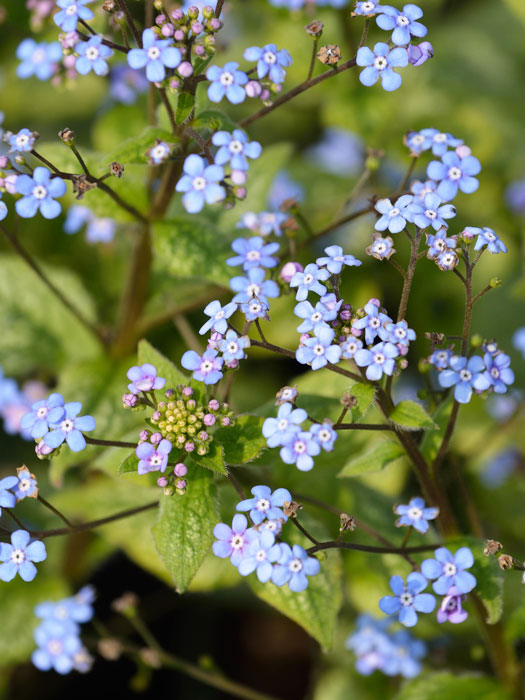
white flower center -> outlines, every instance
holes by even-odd
[[[456,610],[457,606],[457,601],[455,597],[451,597],[447,602],[445,606],[445,610],[447,611],[451,611]]]
[[[321,320],[322,320],[322,316],[321,312],[317,311],[311,315],[311,321],[313,322],[317,322]]]
[[[374,329],[378,328],[381,324],[381,323],[378,317],[371,317],[373,318],[369,319],[369,326]]]
[[[344,262],[345,258],[344,256],[334,256],[333,259],[333,261],[342,262]]]
[[[485,232],[485,234],[484,236],[487,241],[491,242],[495,240],[496,238],[496,237],[493,233],[489,232]]]
[[[283,418],[279,420],[278,425],[278,429],[281,431],[285,430],[287,428],[288,424],[288,420],[284,418]]]
[[[48,412],[48,409],[44,406],[40,408],[39,408],[37,412],[37,416],[38,418],[42,418],[46,416]]]
[[[296,558],[289,563],[289,568],[293,573],[297,573],[301,571],[303,569],[303,565],[300,559]]]
[[[313,351],[315,355],[320,356],[324,354],[325,350],[324,346],[320,344],[318,344],[313,347]]]
[[[304,278],[303,283],[307,285],[311,284],[314,280],[313,274],[309,273],[304,276]]]
[[[44,186],[40,185],[37,185],[33,190],[33,195],[36,199],[41,200],[47,197],[47,190]]]
[[[243,536],[239,534],[235,534],[231,539],[231,543],[232,549],[237,550],[238,550],[242,548],[244,544],[244,538]]]
[[[257,502],[256,507],[256,509],[262,512],[266,512],[269,508],[270,506],[270,502],[268,499],[264,498],[260,498]]]
[[[435,135],[433,140],[437,143],[442,143],[446,142],[447,138],[447,135],[444,133],[439,133]]]
[[[294,443],[294,448],[295,452],[299,454],[303,454],[306,450],[306,445],[304,441],[303,440],[299,440]]]
[[[194,190],[199,191],[205,189],[206,185],[206,180],[202,176],[198,176],[193,179],[192,184]]]
[[[448,177],[452,180],[457,180],[461,179],[462,175],[462,171],[457,167],[451,167],[448,172]]]
[[[55,610],[55,617],[58,619],[67,619],[69,615],[68,610],[64,606],[58,605]]]
[[[445,255],[441,258],[441,265],[447,267],[453,265],[455,262],[455,256],[450,253]]]
[[[492,353],[496,352],[497,348],[497,344],[493,343],[489,343],[486,347],[487,351],[492,354]]]
[[[330,441],[332,436],[330,431],[326,429],[323,429],[319,431],[317,435],[318,439],[322,442],[328,442]]]
[[[223,318],[225,314],[225,312],[222,308],[215,316],[215,320],[219,320]]]
[[[491,376],[496,379],[499,378],[500,374],[499,370],[497,368],[493,367],[490,371]]]
[[[268,520],[264,525],[265,529],[271,532],[277,531],[279,525],[278,521],[274,520]]]
[[[158,145],[152,149],[152,155],[154,158],[161,159],[167,156],[167,150],[165,146],[161,145]]]
[[[440,362],[447,362],[448,360],[448,354],[445,352],[438,352],[436,356],[436,359]]]
[[[470,381],[472,377],[472,373],[468,370],[464,369],[459,372],[460,380],[466,382]]]
[[[255,557],[258,562],[263,562],[266,560],[267,556],[267,554],[265,550],[264,549],[260,549],[257,553]]]
[[[93,46],[86,49],[86,58],[91,61],[95,61],[99,56],[99,49],[94,46]]]
[[[260,252],[257,250],[250,250],[246,255],[247,260],[252,261],[256,261],[260,259]]]
[[[408,606],[412,605],[413,600],[413,596],[409,593],[405,591],[405,592],[400,595],[400,601],[403,606]]]
[[[427,209],[424,213],[425,217],[426,217],[432,220],[436,218],[437,216],[437,212],[433,210]]]
[[[443,571],[445,576],[453,576],[456,574],[457,570],[456,566],[452,563],[448,562],[443,566]]]
[[[406,337],[407,333],[405,329],[403,328],[396,328],[395,332],[395,336],[400,339],[404,339]]]
[[[424,143],[425,137],[421,134],[416,134],[412,139],[412,143],[416,145],[421,145]]]
[[[232,140],[229,145],[229,149],[231,153],[237,154],[242,152],[243,150],[243,144],[238,140]]]
[[[284,389],[286,390],[283,390],[281,395],[283,399],[288,400],[292,398],[293,398],[293,390],[289,389]]]
[[[227,347],[227,351],[229,354],[233,354],[237,353],[239,348],[238,347],[237,343],[233,342],[228,343]]]
[[[23,492],[29,490],[31,486],[31,482],[30,479],[24,478],[26,479],[21,479],[18,484],[18,490]]]
[[[67,433],[71,432],[74,428],[74,422],[70,419],[65,419],[60,425],[61,430],[62,430],[66,433]]]
[[[348,342],[346,346],[347,353],[348,352],[354,354],[357,350],[357,344],[354,342]]]
[[[220,82],[225,86],[230,86],[234,81],[234,77],[231,73],[226,71],[221,74],[220,78]]]
[[[390,210],[389,215],[390,218],[393,218],[399,215],[400,213],[400,212],[399,208],[395,207]]]
[[[382,364],[384,363],[386,358],[385,357],[382,353],[379,352],[374,355],[374,362],[377,364]]]
[[[382,71],[383,70],[387,67],[388,63],[387,59],[383,56],[379,56],[375,58],[374,62],[374,66],[378,71]]]
[[[71,16],[77,13],[77,8],[76,4],[72,4],[65,11],[67,15]]]
[[[32,56],[33,63],[42,63],[46,58],[46,53],[44,49],[39,48],[35,51],[34,52]]]
[[[16,143],[18,147],[25,147],[29,142],[29,137],[25,134],[23,134],[16,137]]]
[[[398,25],[404,27],[408,26],[410,22],[410,21],[406,16],[402,15],[400,15],[396,20]]]
[[[259,294],[260,290],[260,286],[255,283],[252,283],[246,287],[246,293],[251,297],[260,295]]]
[[[154,466],[158,466],[162,464],[162,457],[156,453],[150,458],[150,465]]]
[[[160,51],[158,47],[156,46],[151,46],[147,51],[148,58],[152,61],[156,60],[158,59],[160,55]]]
[[[418,520],[422,515],[422,511],[421,509],[416,507],[411,507],[413,508],[410,508],[407,514],[411,520]]]
[[[442,239],[435,239],[433,246],[434,246],[437,251],[444,251],[446,248],[446,242]]]
[[[58,656],[62,654],[63,650],[63,646],[62,642],[58,639],[50,639],[47,644],[47,649],[51,656]]]
[[[23,563],[26,557],[25,556],[25,552],[22,550],[18,549],[14,549],[12,553],[10,558],[13,563],[19,565]]]
[[[200,370],[204,373],[208,373],[212,371],[213,369],[213,364],[210,360],[205,360],[201,365]]]
[[[380,254],[385,252],[386,250],[386,244],[383,242],[379,242],[374,245],[374,248],[376,252],[380,253]]]
[[[257,302],[252,302],[248,307],[250,312],[255,314],[259,313],[262,309],[262,305]]]
[[[272,52],[270,51],[266,51],[263,55],[263,61],[268,64],[272,65],[276,63],[277,59],[276,55]]]

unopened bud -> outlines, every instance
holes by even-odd
[[[353,532],[357,526],[354,517],[349,515],[345,513],[340,513],[340,532],[348,531]]]
[[[421,43],[418,45],[411,45],[407,48],[408,52],[409,62],[416,67],[421,65],[427,61],[428,59],[433,57],[434,53],[433,47],[431,43],[427,41]]]
[[[138,596],[132,592],[126,592],[114,600],[111,604],[111,608],[116,612],[127,615],[134,614],[139,602]]]
[[[279,276],[284,282],[289,284],[296,272],[300,272],[305,271],[303,267],[300,263],[296,262],[289,262],[284,265],[279,274]]]
[[[500,278],[496,277],[495,277],[491,279],[489,285],[492,288],[498,288],[502,285],[502,281]]]
[[[492,539],[488,539],[485,547],[482,553],[486,556],[496,555],[503,547],[502,543],[498,541]]]
[[[122,646],[119,640],[114,638],[105,638],[99,640],[97,644],[97,650],[101,657],[109,661],[113,661],[118,660],[121,655],[122,651]]]
[[[162,662],[158,653],[152,649],[148,648],[142,648],[139,653],[140,658],[144,664],[152,668],[158,669],[162,666]]]
[[[65,145],[70,146],[74,145],[75,141],[75,132],[69,128],[66,128],[58,132],[59,137]]]
[[[470,343],[471,347],[476,348],[481,347],[482,343],[483,345],[483,340],[482,336],[478,334],[474,334],[471,338]]]
[[[118,162],[116,161],[115,161],[110,164],[109,168],[110,172],[111,175],[119,179],[121,178],[124,171],[124,166]]]
[[[345,408],[350,409],[356,406],[358,402],[357,398],[348,391],[341,396],[340,402]]]
[[[513,568],[514,564],[513,557],[509,555],[505,554],[501,554],[498,558],[498,564],[501,570],[508,570]]]
[[[324,26],[323,22],[319,20],[314,20],[305,26],[305,31],[314,38],[317,38],[321,36]]]

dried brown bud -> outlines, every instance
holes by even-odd
[[[133,612],[137,606],[139,601],[138,597],[135,593],[131,592],[125,592],[118,598],[114,600],[111,604],[111,608],[116,612],[120,613],[124,613]]]
[[[283,512],[287,517],[296,518],[298,510],[302,509],[302,504],[292,501],[291,502],[285,501],[283,505]]]
[[[121,178],[124,171],[124,166],[118,162],[116,161],[115,161],[111,163],[109,167],[111,175],[118,178]]]
[[[352,532],[357,528],[356,522],[354,517],[349,515],[345,513],[341,513],[340,518],[340,532],[348,531]]]
[[[508,570],[514,568],[514,561],[512,556],[505,554],[501,554],[498,558],[498,564],[501,570]]]
[[[429,332],[425,333],[425,338],[429,340],[433,346],[436,345],[441,345],[445,339],[446,338],[445,334],[441,333],[432,332]]]
[[[97,648],[100,655],[105,659],[109,661],[113,661],[117,660],[120,656],[122,652],[122,648],[121,644],[119,640],[114,638],[105,638],[98,641]]]
[[[161,667],[162,663],[159,654],[155,651],[149,648],[142,648],[139,653],[139,655],[144,664],[153,668],[157,669]]]
[[[340,402],[345,408],[350,409],[356,406],[358,402],[357,398],[348,391],[347,391],[341,396]]]
[[[110,13],[114,11],[116,6],[115,1],[116,0],[105,0],[102,6],[102,9],[107,12]]]
[[[317,58],[324,64],[333,65],[337,64],[341,58],[341,51],[339,46],[331,44],[322,47],[317,54]]]
[[[485,547],[482,553],[486,556],[496,555],[502,548],[503,550],[503,545],[499,542],[495,540],[488,539]]]
[[[59,137],[65,145],[70,146],[74,145],[75,141],[75,132],[69,128],[65,128],[58,132]]]
[[[297,231],[299,230],[299,226],[297,222],[293,217],[289,217],[281,226],[282,229],[286,229],[286,231],[290,232]]]
[[[75,199],[79,200],[83,198],[84,194],[92,189],[97,187],[97,183],[93,183],[88,180],[86,175],[72,176],[73,192],[77,195]]]
[[[320,37],[322,33],[324,26],[323,22],[319,20],[314,20],[304,27],[308,34],[315,38]]]
[[[279,207],[281,211],[285,212],[292,209],[293,208],[297,208],[299,203],[298,202],[296,198],[292,197],[291,197],[282,201],[282,202]]]

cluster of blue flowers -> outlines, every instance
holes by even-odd
[[[278,541],[283,525],[288,519],[282,509],[287,504],[293,503],[290,492],[282,487],[272,492],[268,486],[260,485],[252,488],[253,498],[243,500],[235,506],[238,511],[247,512],[254,527],[248,527],[248,519],[242,514],[235,515],[231,527],[221,522],[214,529],[214,535],[217,540],[213,545],[213,553],[220,558],[228,558],[243,577],[255,572],[262,584],[271,581],[278,586],[288,585],[292,592],[303,592],[308,586],[308,576],[319,574],[320,566],[318,559],[309,556],[303,547]]]
[[[116,229],[116,223],[113,219],[106,217],[97,217],[89,208],[79,205],[74,205],[69,208],[64,225],[64,231],[68,234],[76,234],[86,225],[85,236],[87,242],[91,244],[98,243],[109,243],[113,240]]]
[[[30,473],[29,469],[25,465],[18,468],[16,476],[8,476],[0,479],[0,516],[2,512],[2,508],[7,509],[15,508],[16,503],[26,498],[37,498],[38,494],[38,487],[36,479],[34,475]]]
[[[57,602],[44,602],[37,605],[34,610],[34,615],[42,621],[35,630],[34,637],[37,648],[32,654],[31,660],[35,667],[42,671],[48,671],[52,669],[63,676],[75,670],[82,673],[88,672],[92,667],[93,659],[82,643],[80,636],[80,625],[92,620],[94,612],[92,604],[95,598],[95,592],[92,586],[85,586],[74,596],[63,599]]]

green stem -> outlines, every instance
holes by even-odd
[[[313,45],[311,58],[307,76],[307,82],[311,79],[314,71],[316,55],[317,55],[317,50],[319,41],[319,37],[314,37],[313,41]]]
[[[133,449],[137,447],[137,443],[109,440],[99,439],[84,435],[87,444],[98,446],[116,447],[129,448]]]

